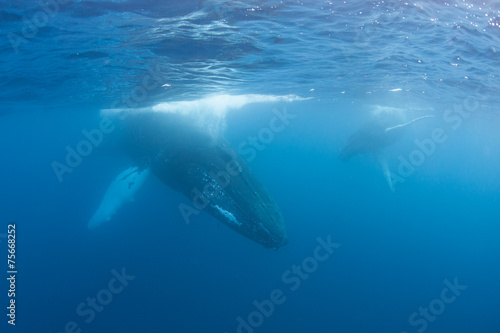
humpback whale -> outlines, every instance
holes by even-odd
[[[197,209],[203,210],[244,236],[268,248],[276,249],[288,243],[284,220],[279,208],[261,183],[257,180],[241,157],[221,135],[215,135],[209,130],[194,122],[192,117],[186,116],[185,112],[172,112],[169,105],[160,112],[155,108],[134,109],[132,113],[130,109],[103,110],[101,114],[114,120],[117,127],[114,134],[118,148],[134,160],[136,165],[124,171],[113,181],[96,213],[89,223],[89,228],[93,228],[109,218],[124,203],[130,201],[150,173],[155,176],[170,188],[181,193],[189,199]]]
[[[358,154],[377,153],[382,149],[395,143],[403,136],[407,127],[417,121],[422,119],[434,117],[433,115],[426,115],[414,119],[407,122],[390,126],[391,120],[387,119],[376,119],[368,123],[359,129],[349,137],[348,141],[339,154],[339,158],[344,161],[347,161],[354,156]]]
[[[351,135],[339,154],[339,159],[346,161],[359,154],[374,154],[383,170],[384,176],[392,192],[394,192],[394,188],[391,175],[387,161],[381,154],[382,149],[395,143],[402,138],[405,132],[410,125],[420,120],[435,117],[432,115],[426,115],[418,117],[406,122],[394,124],[394,120],[386,117],[379,117],[366,124]]]

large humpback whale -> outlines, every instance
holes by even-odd
[[[115,139],[120,149],[134,160],[136,165],[124,171],[113,181],[96,213],[89,223],[89,228],[93,228],[109,218],[123,204],[131,200],[149,172],[171,188],[183,194],[190,199],[195,207],[205,211],[234,230],[265,247],[277,249],[287,243],[286,229],[282,215],[277,205],[260,182],[253,175],[244,161],[221,135],[216,135],[205,127],[206,123],[201,122],[202,126],[184,112],[173,112],[170,105],[161,107],[161,112],[154,108],[130,110],[103,110],[103,115],[114,120],[116,125]],[[213,116],[208,116],[209,121],[213,122]],[[177,110],[178,105],[172,107]]]

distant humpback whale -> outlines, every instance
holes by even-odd
[[[414,119],[407,122],[390,126],[390,120],[384,119],[385,120],[376,119],[362,127],[350,136],[346,144],[341,151],[339,155],[339,159],[346,161],[357,154],[378,153],[381,149],[393,144],[399,140],[403,135],[407,127],[417,121],[422,119],[434,117],[433,115],[426,115]]]
[[[115,139],[121,150],[133,159],[136,165],[124,171],[113,181],[93,218],[89,221],[89,228],[94,228],[111,217],[123,203],[133,200],[134,195],[150,173],[171,188],[185,195],[197,209],[205,211],[234,230],[265,247],[277,249],[287,243],[286,227],[281,213],[277,205],[262,185],[250,171],[246,164],[226,140],[219,135],[215,135],[202,126],[195,125],[193,119],[182,112],[172,112],[168,106],[165,112],[137,109],[133,113],[126,109],[122,115],[119,110],[107,110],[105,117],[111,115],[116,122]]]
[[[380,153],[382,149],[393,144],[402,138],[408,126],[422,119],[435,117],[432,115],[425,115],[403,123],[394,124],[394,120],[386,117],[376,119],[366,124],[351,135],[339,154],[339,158],[344,161],[347,161],[354,156],[360,154],[374,154],[382,168],[387,182],[392,191],[394,191],[391,174],[387,161]]]

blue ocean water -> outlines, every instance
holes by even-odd
[[[154,1],[83,1],[53,0],[36,2],[0,1],[0,121],[2,189],[0,239],[2,332],[327,332],[482,332],[500,331],[499,207],[500,165],[499,106],[500,76],[500,5],[493,1]],[[178,207],[190,201],[152,177],[132,202],[121,208],[111,220],[93,231],[86,227],[113,178],[131,164],[130,159],[118,152],[113,138],[107,135],[66,172],[58,175],[53,162],[65,163],[69,151],[88,139],[83,132],[101,128],[100,110],[118,108],[136,109],[161,103],[194,102],[200,115],[206,110],[225,111],[223,135],[239,153],[279,206],[286,223],[289,243],[274,252],[242,236],[204,212],[185,220]],[[390,116],[398,124],[427,114],[435,117],[414,123],[399,141],[376,154],[360,154],[345,162],[337,157],[353,133],[379,115]],[[15,325],[9,324],[9,307],[8,224],[16,224]],[[283,130],[267,133],[277,112],[291,115]],[[259,96],[255,102],[230,107],[231,96]],[[249,149],[252,138],[261,140],[258,148]],[[220,96],[208,104],[206,96]],[[292,102],[278,96],[296,96]]]

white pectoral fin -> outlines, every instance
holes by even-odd
[[[391,191],[391,192],[395,192],[395,188],[392,179],[392,175],[388,165],[387,159],[380,154],[375,154],[376,157],[378,162],[382,168],[384,176],[389,187]]]
[[[385,131],[386,132],[399,128],[407,126],[412,124],[413,123],[422,119],[436,117],[433,115],[425,115],[411,120],[405,123],[400,124],[395,126],[386,128]]]
[[[94,229],[104,222],[109,221],[112,217],[125,203],[134,201],[135,194],[143,185],[149,177],[150,173],[150,169],[141,169],[138,167],[130,167],[118,175],[108,188],[97,210],[87,225],[89,229]]]

